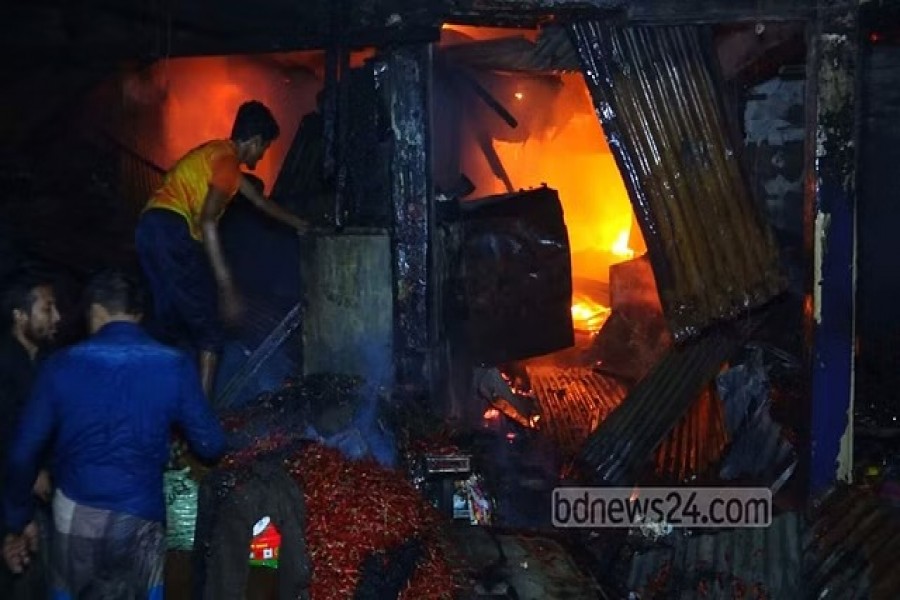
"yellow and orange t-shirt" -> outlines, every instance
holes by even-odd
[[[165,209],[178,213],[187,220],[191,236],[198,241],[202,240],[201,219],[202,208],[210,186],[226,193],[230,201],[238,191],[241,175],[240,165],[235,144],[229,140],[214,140],[206,143],[192,150],[182,157],[166,175],[162,185],[152,196],[144,210],[157,209]]]

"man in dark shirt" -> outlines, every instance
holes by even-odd
[[[172,426],[178,426],[200,458],[214,459],[225,450],[225,435],[207,403],[196,366],[185,354],[155,342],[139,325],[143,311],[143,294],[134,280],[115,271],[98,274],[87,287],[84,304],[89,308],[90,339],[54,354],[42,367],[20,421],[8,461],[8,487],[2,499],[4,521],[9,533],[4,541],[3,555],[11,570],[21,573],[27,566],[35,543],[34,504],[29,485],[36,475],[42,450],[52,441],[53,471],[56,487],[53,502],[54,527],[50,566],[54,600],[73,600],[87,593],[100,597],[163,600],[164,522],[163,472],[169,456],[169,437]]]
[[[17,421],[31,392],[42,350],[46,349],[54,339],[60,318],[52,285],[49,278],[33,274],[20,274],[4,291],[2,298],[2,314],[3,328],[0,332],[0,493],[4,489],[6,460]],[[14,576],[4,565],[0,565],[0,598],[15,600],[47,597],[45,564],[46,555],[24,576]],[[48,473],[42,469],[33,487],[34,494],[45,504],[50,499],[51,487]],[[0,539],[6,533],[0,525]]]
[[[4,466],[8,443],[16,421],[31,391],[41,353],[54,339],[60,318],[52,285],[48,279],[34,275],[23,275],[10,285],[3,294],[3,331],[0,335],[0,420],[0,458]]]

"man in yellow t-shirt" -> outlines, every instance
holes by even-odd
[[[242,304],[223,254],[218,231],[218,221],[238,191],[263,212],[302,233],[308,229],[307,223],[264,197],[241,171],[241,164],[253,170],[279,132],[278,125],[268,108],[258,101],[250,101],[239,107],[230,139],[210,141],[195,148],[182,157],[167,174],[161,187],[153,194],[140,217],[136,233],[136,246],[140,261],[153,293],[155,333],[165,341],[181,340],[185,331],[194,350],[199,353],[200,369],[204,389],[208,396],[212,391],[218,356],[224,339],[222,320],[233,323],[241,317]]]

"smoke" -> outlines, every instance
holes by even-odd
[[[390,389],[393,377],[393,358],[385,347],[370,343],[364,346],[361,351],[368,366],[365,376],[366,383],[361,391],[362,401],[354,418],[354,426],[365,440],[372,455],[383,466],[392,467],[396,465],[397,455],[396,441],[390,431],[381,424],[379,417],[384,390]]]

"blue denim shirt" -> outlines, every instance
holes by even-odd
[[[6,489],[3,498],[3,519],[9,530],[19,531],[32,519],[34,508],[31,489],[38,470],[42,450],[52,439],[53,479],[60,490],[77,503],[163,522],[165,518],[162,474],[168,459],[170,433],[174,425],[181,429],[195,452],[203,458],[214,459],[225,450],[225,436],[205,397],[196,368],[186,355],[154,341],[138,324],[118,321],[108,324],[89,339],[58,353],[46,361],[23,412],[9,451]]]

